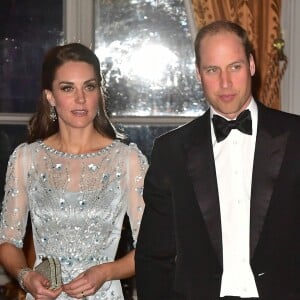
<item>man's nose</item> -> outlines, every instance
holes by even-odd
[[[232,82],[231,81],[231,76],[229,72],[225,70],[220,73],[220,83],[222,88],[226,88],[230,87]]]

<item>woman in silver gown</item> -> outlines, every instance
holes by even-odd
[[[0,229],[0,262],[9,273],[19,280],[20,284],[27,292],[26,299],[124,299],[120,280],[134,275],[134,250],[119,259],[115,260],[116,253],[121,233],[124,216],[128,213],[134,241],[136,241],[144,205],[142,194],[144,176],[148,165],[145,157],[135,144],[127,145],[121,142],[105,111],[99,62],[95,54],[88,48],[78,43],[72,43],[64,46],[53,47],[45,56],[42,72],[42,93],[38,109],[29,122],[29,141],[18,146],[12,154],[8,164]],[[31,218],[34,246],[36,258],[35,265],[39,264],[44,256],[58,258],[61,264],[63,285],[55,290],[49,289],[49,282],[39,273],[28,268],[22,247],[29,212]]]

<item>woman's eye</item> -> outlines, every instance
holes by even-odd
[[[92,91],[96,89],[96,84],[88,84],[86,87],[87,90]]]
[[[62,90],[65,92],[69,92],[73,90],[73,87],[71,86],[62,86],[61,89]]]

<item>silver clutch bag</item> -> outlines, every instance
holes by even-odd
[[[34,268],[35,271],[38,272],[46,278],[47,278],[51,286],[48,288],[53,290],[60,287],[62,284],[61,267],[60,262],[57,258],[48,257],[44,258],[43,258],[41,263]]]

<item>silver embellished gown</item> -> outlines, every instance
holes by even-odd
[[[136,240],[144,207],[142,196],[144,177],[148,165],[145,157],[135,144],[126,145],[116,139],[112,144],[94,153],[76,155],[59,152],[47,146],[41,141],[30,144],[25,143],[18,146],[11,156],[8,165],[0,229],[0,243],[7,242],[12,243],[18,247],[22,247],[26,227],[28,212],[30,212],[33,234],[34,245],[37,259],[34,264],[38,264],[43,256],[50,256],[57,257],[61,260],[63,282],[67,283],[91,266],[113,261],[115,257],[121,233],[124,215],[128,214],[135,242]],[[122,292],[120,281],[116,280],[105,283],[95,295],[85,298],[90,300],[94,299],[109,300],[124,299]],[[56,299],[73,299],[63,293]],[[28,293],[26,299],[34,299]]]

